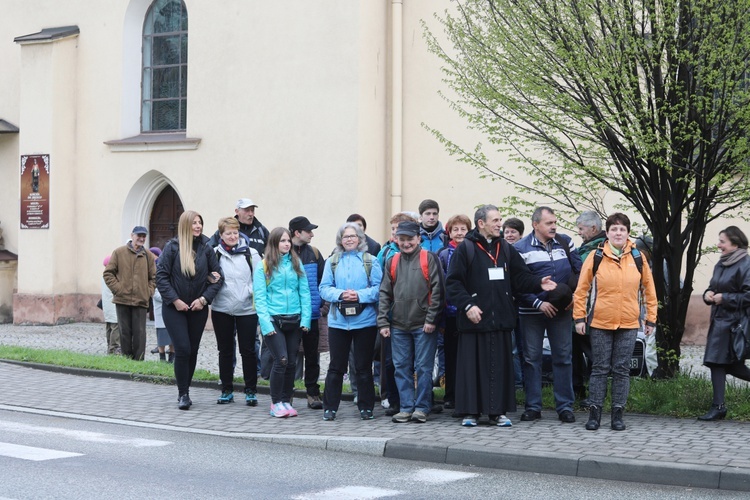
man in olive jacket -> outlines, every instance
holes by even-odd
[[[424,423],[432,407],[432,375],[437,344],[436,327],[445,304],[444,287],[442,269],[435,254],[422,249],[420,245],[420,231],[418,223],[407,221],[399,223],[395,235],[400,251],[386,261],[379,296],[379,310],[377,322],[382,337],[391,337],[393,362],[395,367],[395,379],[400,398],[401,408],[392,420],[397,423],[413,422]],[[417,388],[414,387],[414,371],[417,375]]]
[[[156,284],[156,270],[154,254],[144,246],[148,230],[142,226],[136,226],[131,233],[131,242],[114,250],[103,274],[104,281],[113,294],[112,302],[116,305],[121,348],[123,355],[136,360],[144,360],[146,341],[146,321],[150,298],[153,296]]]

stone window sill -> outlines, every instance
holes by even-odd
[[[196,150],[201,140],[200,138],[187,138],[185,133],[158,133],[154,134],[142,134],[124,139],[105,141],[104,143],[109,146],[112,152],[128,152],[161,151]]]

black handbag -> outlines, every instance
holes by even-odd
[[[748,317],[744,310],[741,310],[739,320],[733,326],[730,332],[730,337],[732,348],[732,352],[737,361],[744,362],[750,354],[750,339],[748,339]]]
[[[283,333],[291,333],[295,331],[300,328],[301,316],[300,314],[285,314],[283,315],[276,315],[272,316],[272,319],[279,331]]]
[[[357,316],[365,309],[365,305],[358,302],[341,302],[337,303],[337,307],[341,314],[345,316]]]

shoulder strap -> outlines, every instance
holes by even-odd
[[[310,246],[315,256],[317,262],[318,261],[319,261],[321,257],[321,255],[318,249],[315,247],[311,245]]]
[[[336,252],[330,258],[331,262],[331,266],[330,266],[334,281],[335,283],[335,271],[338,264],[340,260],[341,254],[342,253]]]
[[[424,249],[420,249],[420,266],[424,277],[427,283],[428,289],[428,305],[432,304],[431,303],[432,289],[430,285],[428,255],[428,251]]]
[[[368,284],[369,284],[371,272],[373,264],[373,256],[367,252],[366,251],[363,255],[363,263],[364,267],[368,280]]]
[[[641,275],[643,274],[643,259],[642,255],[638,249],[634,247],[631,252],[638,270]]]
[[[601,243],[597,248],[595,252],[592,272],[592,276],[595,276],[597,272],[603,258],[603,253],[604,243]]]
[[[555,235],[554,239],[562,246],[565,252],[567,258],[572,270],[572,264],[570,251],[569,246],[559,234],[555,234]]]
[[[396,277],[397,273],[396,272],[399,260],[401,255],[399,251],[398,253],[395,253],[391,259],[390,270],[389,268],[392,285],[392,286],[395,285]]]

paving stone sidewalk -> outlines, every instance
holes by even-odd
[[[606,424],[597,432],[585,431],[583,413],[576,413],[576,424],[561,424],[553,412],[545,411],[543,419],[532,423],[520,422],[518,413],[509,415],[514,424],[510,429],[484,425],[465,429],[447,412],[431,416],[426,424],[393,424],[378,407],[373,421],[359,421],[356,406],[343,401],[336,422],[323,422],[320,411],[307,409],[303,403],[298,404],[299,418],[275,419],[269,416],[270,398],[259,394],[260,404],[254,408],[245,406],[242,401],[227,405],[216,405],[217,389],[213,387],[197,387],[190,390],[194,406],[190,411],[178,411],[175,386],[51,372],[11,363],[0,363],[0,408],[54,411],[83,416],[116,419],[144,425],[162,425],[174,428],[227,434],[239,437],[409,459],[598,478],[750,491],[750,432],[750,424],[730,421],[702,423],[692,419],[679,419],[626,414],[627,431],[613,433]],[[100,340],[97,352],[103,351],[103,325],[76,324],[52,327],[24,327],[0,325],[0,344],[51,348],[58,347],[80,352],[89,352],[92,335]],[[207,332],[201,350],[203,367],[215,366],[215,347],[210,347],[211,332]]]

